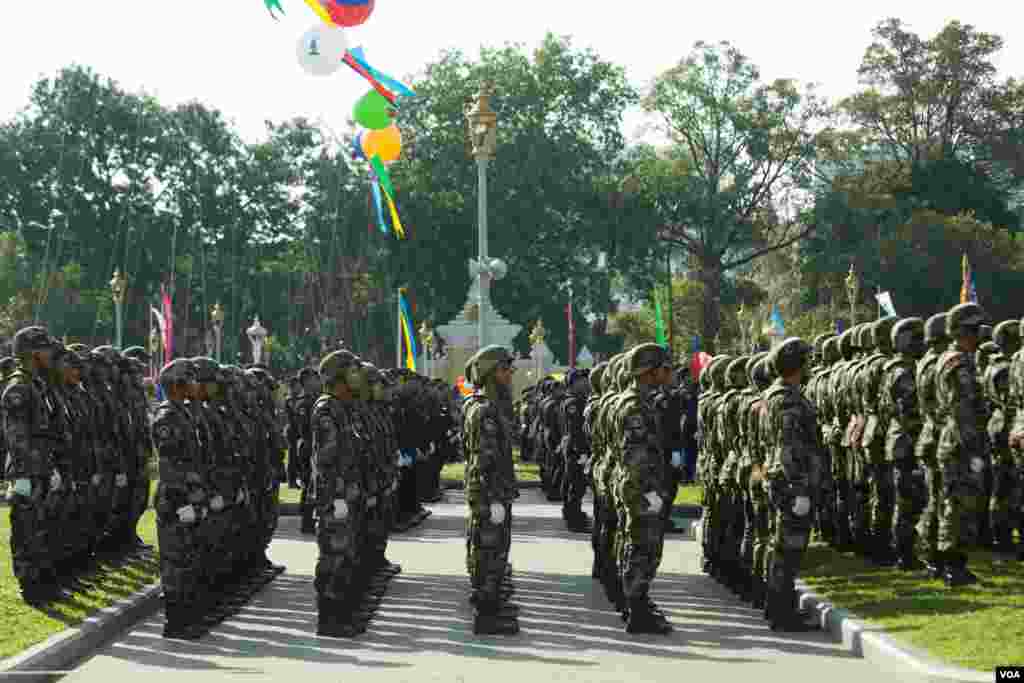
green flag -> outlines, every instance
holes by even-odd
[[[655,294],[656,331],[656,343],[663,345],[667,345],[667,339],[661,305],[658,297]]]

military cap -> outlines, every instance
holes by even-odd
[[[764,352],[758,352],[748,357],[745,366],[745,373],[750,384],[753,384],[753,374],[755,367],[767,354]]]
[[[1008,356],[1012,355],[1021,348],[1020,327],[1020,322],[1016,320],[1005,320],[996,325],[993,331],[993,336],[992,340],[997,344],[1002,352]]]
[[[948,339],[946,328],[947,313],[939,313],[928,318],[925,323],[924,330],[926,344],[944,344]]]
[[[608,367],[608,363],[603,361],[596,365],[591,371],[589,376],[589,380],[592,391],[596,394],[600,394],[602,391],[602,379]]]
[[[866,322],[858,325],[855,329],[854,337],[857,348],[863,351],[867,351],[874,348],[874,341],[872,337],[872,323]]]
[[[204,383],[216,383],[219,372],[219,363],[208,357],[197,357],[190,359],[195,370],[197,382]]]
[[[15,355],[57,348],[58,342],[50,336],[45,328],[40,326],[31,326],[22,329],[15,333],[12,342],[12,354]]]
[[[471,383],[478,385],[485,381],[488,376],[501,364],[506,364],[511,368],[514,359],[510,351],[505,347],[498,345],[489,345],[477,351],[465,364],[465,376]]]
[[[838,344],[838,348],[842,357],[846,360],[851,360],[855,352],[854,333],[854,328],[850,328],[842,333],[839,338]]]
[[[749,357],[742,356],[730,361],[726,370],[726,375],[730,388],[741,388],[745,386],[747,382],[747,375],[746,370]]]
[[[839,337],[833,336],[825,341],[823,348],[823,362],[828,365],[831,365],[839,361],[842,357],[839,344]]]
[[[978,336],[980,341],[983,342],[992,340],[993,328],[990,324],[984,323],[979,326],[978,331]]]
[[[791,337],[784,341],[771,352],[771,362],[776,373],[780,376],[784,376],[804,366],[813,350],[811,346],[801,338]]]
[[[661,345],[650,343],[638,345],[630,351],[628,359],[628,371],[632,377],[636,377],[650,370],[661,368],[672,368],[672,363],[667,350]]]
[[[814,339],[812,343],[815,355],[820,358],[823,354],[823,348],[826,341],[836,335],[827,332],[817,335]]]
[[[725,388],[727,372],[726,371],[729,364],[733,359],[733,356],[724,354],[716,356],[712,359],[712,364],[710,368],[712,385],[717,386],[721,388]]]
[[[976,303],[967,302],[955,306],[946,313],[946,334],[950,337],[956,337],[964,333],[971,333],[978,334],[981,327],[986,319],[985,311]]]
[[[196,376],[194,366],[188,359],[179,358],[173,360],[165,365],[160,372],[158,378],[159,383],[165,387],[177,384],[188,383],[194,382]]]
[[[884,352],[891,351],[891,333],[893,328],[900,319],[895,316],[885,316],[870,324],[870,334],[872,346]]]
[[[321,360],[319,367],[319,374],[327,387],[340,381],[345,381],[344,374],[346,370],[359,365],[359,361],[355,355],[348,351],[341,350],[330,353]]]
[[[774,378],[774,372],[772,366],[770,354],[766,353],[754,364],[751,380],[752,384],[763,391],[770,386]]]
[[[143,346],[132,346],[123,350],[121,354],[124,357],[138,360],[148,364],[152,359],[151,355]]]
[[[925,322],[920,318],[914,317],[910,317],[899,320],[892,328],[890,335],[890,341],[893,350],[898,353],[904,353],[914,350],[915,347],[920,347],[924,340]]]
[[[8,356],[0,359],[0,375],[5,376],[13,372],[17,365],[17,359],[12,356]]]
[[[1002,359],[988,365],[984,372],[983,378],[984,388],[988,397],[997,397],[999,394],[999,381],[1004,378],[1009,381],[1010,362]]]

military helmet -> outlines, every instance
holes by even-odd
[[[980,329],[986,319],[985,311],[978,304],[969,302],[957,305],[948,311],[946,319],[946,332],[947,336],[954,338],[964,334],[978,334],[980,340]]]
[[[925,343],[931,345],[945,344],[948,340],[948,335],[946,329],[946,325],[947,313],[940,313],[932,316],[927,319],[924,327]]]
[[[990,357],[1000,353],[999,348],[994,342],[988,341],[979,345],[975,353],[975,359],[978,370],[983,372],[988,364]]]
[[[326,388],[338,382],[345,382],[345,373],[348,369],[357,366],[359,362],[355,355],[348,351],[342,350],[332,352],[323,358],[319,365],[319,373]]]
[[[602,361],[593,368],[590,373],[589,380],[592,391],[595,394],[601,394],[603,389],[602,380],[609,363]]]
[[[1012,356],[1021,348],[1020,327],[1019,321],[1015,320],[1005,320],[996,325],[993,331],[993,340],[1004,354],[1008,356]]]
[[[483,384],[497,367],[503,364],[513,368],[514,358],[508,348],[498,345],[489,345],[477,351],[465,364],[465,377],[473,384],[479,386]]]
[[[635,346],[630,352],[627,361],[628,372],[632,377],[636,377],[648,371],[660,368],[672,368],[672,361],[666,348],[658,344],[646,343]]]
[[[763,391],[769,387],[774,379],[774,374],[770,354],[766,354],[754,365],[752,377],[752,383],[759,389]]]
[[[749,385],[755,385],[753,374],[756,366],[766,355],[766,352],[759,352],[750,356],[747,360],[745,366],[745,372]]]
[[[729,363],[733,360],[732,356],[723,354],[712,359],[712,364],[710,368],[712,387],[720,390],[725,388],[726,382],[726,371]]]
[[[834,336],[826,340],[823,346],[823,362],[827,365],[831,365],[839,361],[842,357],[839,344],[840,337]]]
[[[990,324],[984,323],[978,328],[978,333],[979,341],[982,342],[991,341],[993,333],[993,328]]]
[[[371,363],[367,362],[362,362],[360,366],[364,373],[367,383],[372,384],[379,384],[383,382],[383,377],[379,369]]]
[[[58,342],[50,336],[45,328],[40,326],[31,326],[22,329],[15,333],[12,342],[12,354],[16,356],[21,354],[50,349],[54,349],[58,346]]]
[[[872,323],[860,323],[855,329],[855,340],[857,348],[863,351],[871,351],[874,347],[872,336]]]
[[[121,355],[126,358],[130,358],[138,360],[148,364],[152,358],[150,353],[143,346],[132,346],[125,349],[121,352]]]
[[[899,320],[898,316],[885,316],[877,320],[870,325],[870,335],[873,347],[884,353],[891,352],[892,348],[891,336],[892,330]]]
[[[219,372],[219,365],[212,359],[208,357],[196,357],[191,359],[196,375],[196,381],[200,383],[216,383]]]
[[[890,341],[892,349],[897,353],[906,353],[920,350],[923,344],[925,323],[921,318],[910,317],[899,320],[892,328],[890,334]]]
[[[776,374],[781,377],[803,367],[813,351],[812,347],[799,337],[792,337],[785,340],[771,352],[771,362]]]
[[[178,384],[187,384],[195,381],[196,375],[193,363],[187,359],[179,358],[173,360],[165,365],[161,370],[158,377],[158,381],[162,386],[167,387]]]
[[[726,378],[730,388],[743,388],[747,385],[748,377],[747,379],[746,368],[749,357],[741,356],[730,361],[726,370]]]
[[[8,356],[0,359],[0,376],[6,377],[9,374],[14,371],[17,366],[17,359],[12,356]]]
[[[854,335],[854,328],[850,328],[842,333],[839,337],[837,344],[841,357],[845,360],[851,360],[855,352]]]
[[[94,358],[100,359],[104,362],[113,367],[118,365],[121,358],[120,352],[112,346],[108,345],[103,345],[93,349],[90,354]]]
[[[983,382],[986,395],[991,398],[996,397],[1005,392],[1009,387],[1000,392],[1000,384],[1003,382],[1009,383],[1010,363],[1005,360],[998,360],[987,367],[983,375]]]
[[[827,332],[817,335],[812,342],[815,357],[819,359],[823,358],[823,348],[826,341],[836,335],[832,333]]]

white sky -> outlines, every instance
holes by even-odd
[[[546,31],[572,35],[577,46],[594,48],[605,58],[626,66],[631,79],[639,86],[683,57],[697,40],[729,40],[757,64],[766,79],[785,76],[821,84],[823,94],[839,98],[856,88],[856,70],[876,22],[891,15],[898,16],[920,35],[930,37],[952,18],[1003,36],[1007,43],[997,62],[1003,76],[1024,74],[1024,8],[1011,0],[860,0],[854,3],[793,0],[679,3],[674,0],[540,0],[478,1],[377,0],[377,9],[366,24],[352,30],[351,44],[364,46],[370,64],[398,78],[418,70],[445,48],[457,47],[475,56],[480,44],[497,45],[510,41],[535,45]],[[26,104],[32,82],[72,62],[84,63],[130,90],[146,89],[168,105],[195,98],[220,109],[249,141],[263,137],[263,119],[278,121],[298,115],[324,120],[340,133],[356,99],[368,90],[367,83],[346,67],[325,79],[308,76],[298,67],[295,50],[299,35],[319,21],[302,0],[280,0],[287,15],[279,22],[272,21],[260,0],[102,0],[58,2],[39,0],[5,0],[0,17],[0,119],[6,119]],[[640,123],[636,114],[626,118],[627,135]]]

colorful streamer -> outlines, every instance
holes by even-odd
[[[411,97],[415,96],[415,92],[402,83],[374,68],[367,61],[362,47],[358,47],[348,51],[354,61],[358,64],[371,76],[376,79],[379,83],[405,97]]]
[[[416,371],[416,358],[419,354],[418,353],[410,309],[404,294],[405,288],[399,290],[399,306],[401,314],[400,319],[403,335],[406,346],[406,367],[411,370]]]
[[[330,15],[317,0],[305,0],[306,3],[326,25],[334,26],[334,23]]]
[[[356,61],[350,51],[345,53],[342,61],[355,71],[370,83],[372,87],[384,97],[393,105],[395,104],[396,96],[375,79],[365,68]]]
[[[370,164],[380,183],[385,193],[391,196],[395,196],[395,192],[391,182],[389,173],[378,155],[374,155],[370,160]]]
[[[375,178],[371,177],[371,187],[376,213],[378,224],[382,233],[387,235],[388,229],[384,218],[383,205],[380,188],[378,186]]]
[[[277,11],[284,15],[284,11],[279,2],[279,0],[265,0],[265,5],[272,18],[275,20],[280,20],[280,18],[273,12]]]
[[[395,231],[401,239],[405,239],[405,231],[398,214],[396,206],[390,194],[385,193],[385,198],[388,204],[393,225]]]

